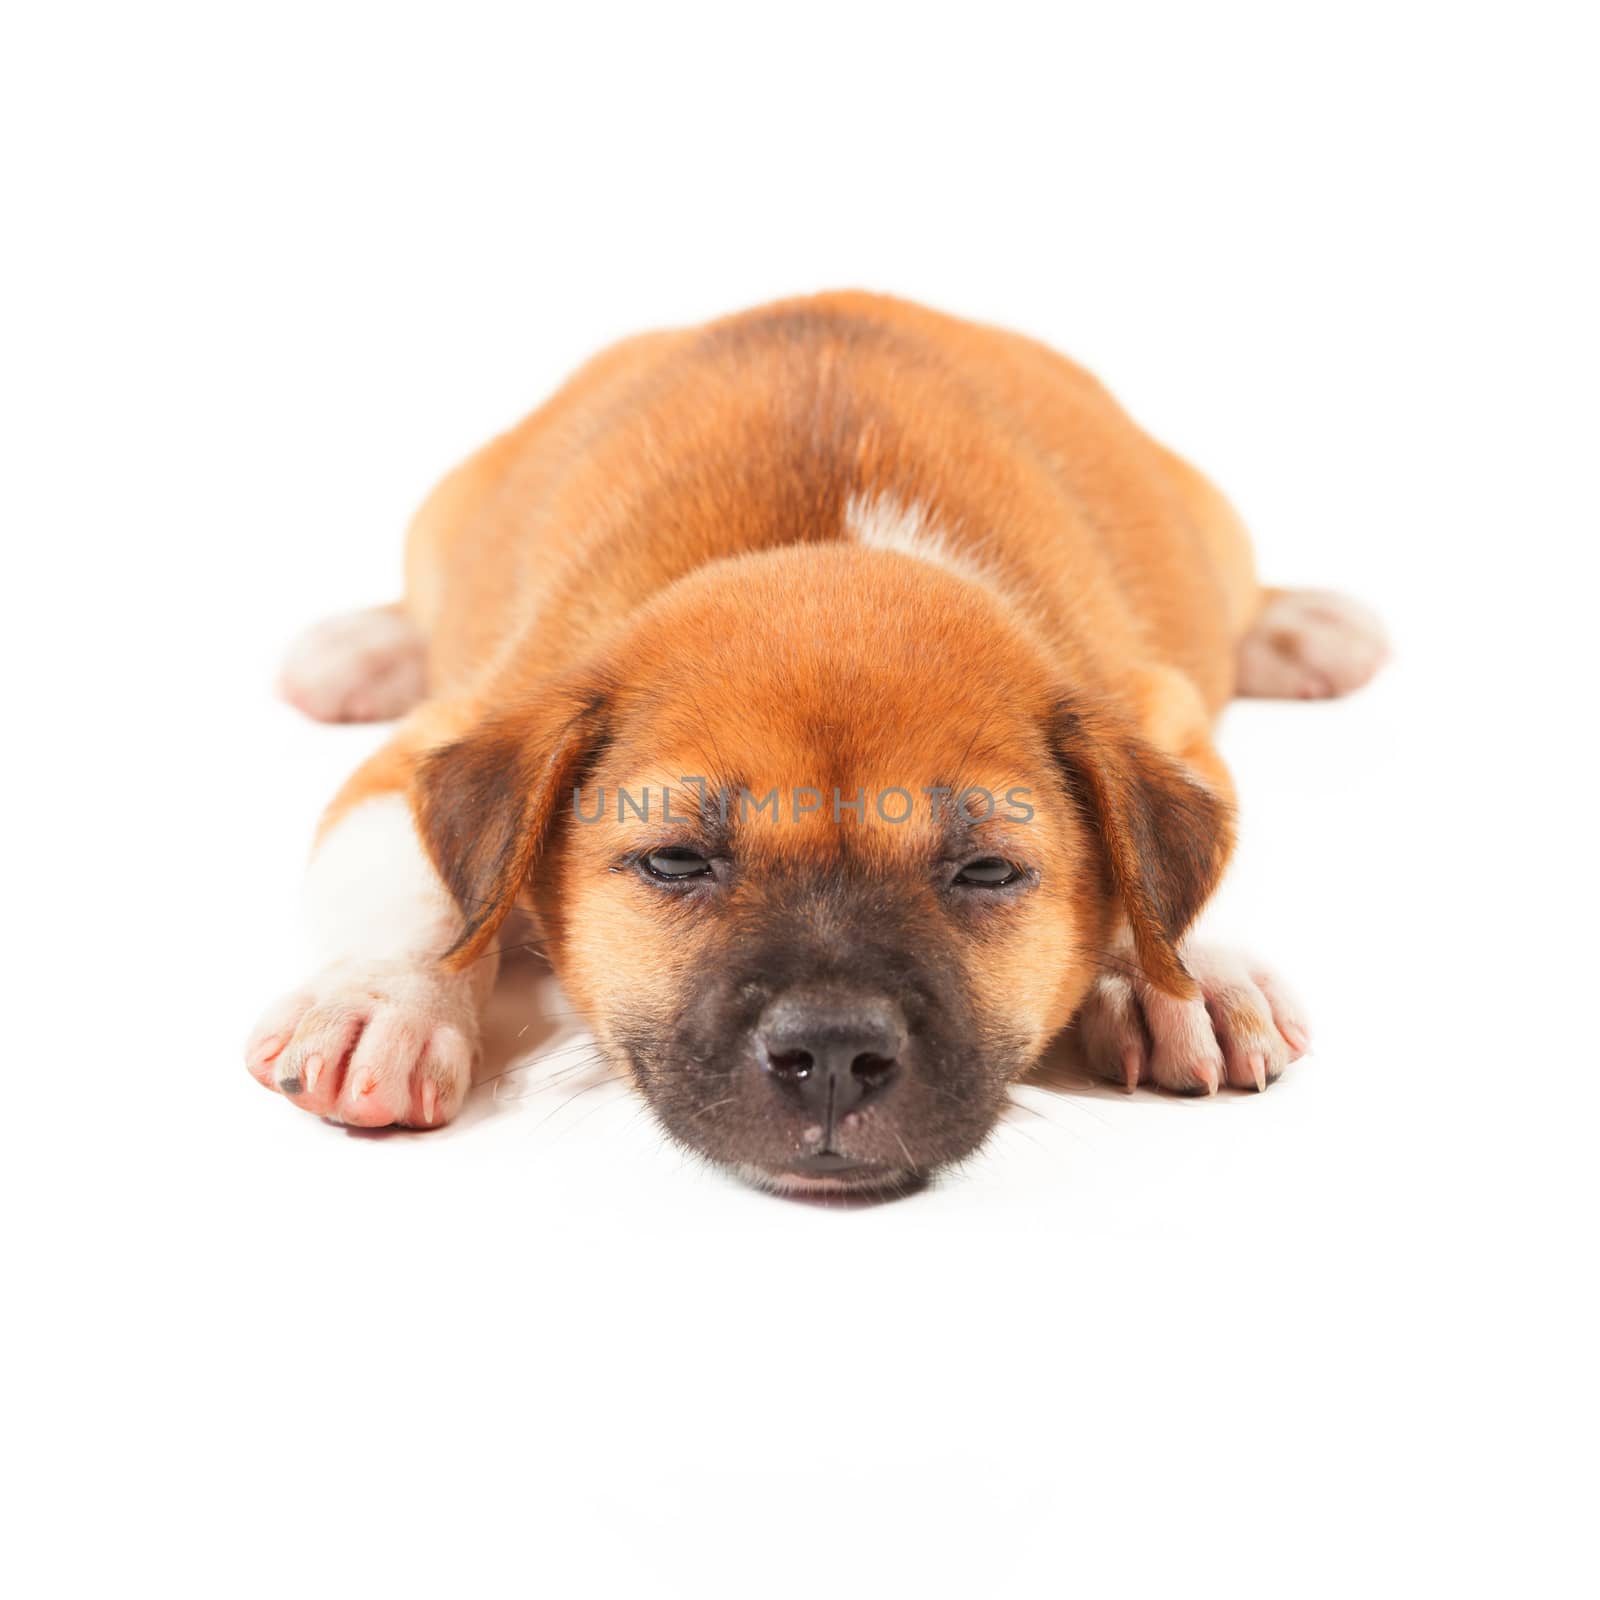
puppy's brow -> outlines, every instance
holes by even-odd
[[[996,793],[996,809],[993,815],[970,815],[956,803],[958,796],[950,793],[938,800],[937,840],[942,859],[958,860],[984,850],[999,854],[1028,854],[1030,831],[1018,818],[1000,809],[1005,803],[1004,793]]]
[[[682,834],[681,842],[709,851],[726,848],[737,813],[738,797],[735,789],[722,800],[716,780],[709,777],[692,783],[658,776],[636,778],[608,789],[604,814],[616,818],[620,808],[625,809],[628,824],[658,829],[663,823]],[[647,818],[637,813],[647,807]],[[621,796],[627,796],[625,808]]]
[[[673,784],[674,810],[681,814],[695,817],[708,840],[725,843],[732,819],[736,815],[738,799],[737,786],[727,785],[708,775],[696,784]]]

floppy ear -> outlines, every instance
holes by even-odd
[[[535,867],[561,805],[604,739],[606,699],[601,691],[554,690],[529,713],[499,715],[457,741],[428,753],[418,769],[411,796],[419,833],[463,917],[463,930],[442,961],[458,971],[481,953],[502,923]]]
[[[1063,700],[1052,715],[1052,743],[1072,795],[1098,837],[1111,884],[1125,912],[1145,975],[1158,987],[1184,999],[1198,992],[1175,947],[1217,884],[1234,841],[1232,806],[1143,739],[1119,713]]]

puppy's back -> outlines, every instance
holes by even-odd
[[[1015,599],[1063,656],[1063,670],[1112,691],[1131,662],[1177,666],[1215,707],[1231,693],[1234,644],[1259,605],[1247,538],[1225,500],[1198,473],[1144,435],[1091,375],[1037,342],[881,296],[847,292],[778,303],[703,326],[628,340],[589,362],[543,407],[448,476],[417,515],[407,552],[408,604],[429,638],[434,691],[461,689],[510,651],[554,672],[588,650],[644,598],[708,561],[779,545],[853,538],[956,564]]]

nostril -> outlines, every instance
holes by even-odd
[[[814,1059],[810,1052],[800,1049],[767,1053],[767,1063],[771,1071],[780,1078],[797,1081],[807,1078],[814,1068]]]
[[[876,1089],[886,1082],[895,1069],[896,1061],[892,1058],[870,1053],[863,1053],[856,1056],[851,1064],[851,1073],[864,1090]]]
[[[805,988],[782,995],[767,1006],[754,1023],[751,1062],[783,1096],[790,1109],[801,1104],[820,1120],[825,1132],[867,1098],[889,1092],[910,1064],[899,1059],[907,1047],[907,1028],[898,1007],[884,997],[860,994],[847,989]]]

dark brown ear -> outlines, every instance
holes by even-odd
[[[1100,840],[1110,882],[1127,917],[1142,967],[1151,983],[1184,999],[1197,991],[1175,947],[1217,884],[1234,842],[1232,807],[1142,738],[1121,715],[1104,709],[1064,700],[1052,717],[1052,741],[1071,794]]]
[[[503,714],[423,758],[411,797],[421,837],[463,916],[463,931],[442,960],[457,971],[480,955],[500,926],[535,867],[561,805],[605,737],[606,697],[598,691],[556,690],[525,713]]]

